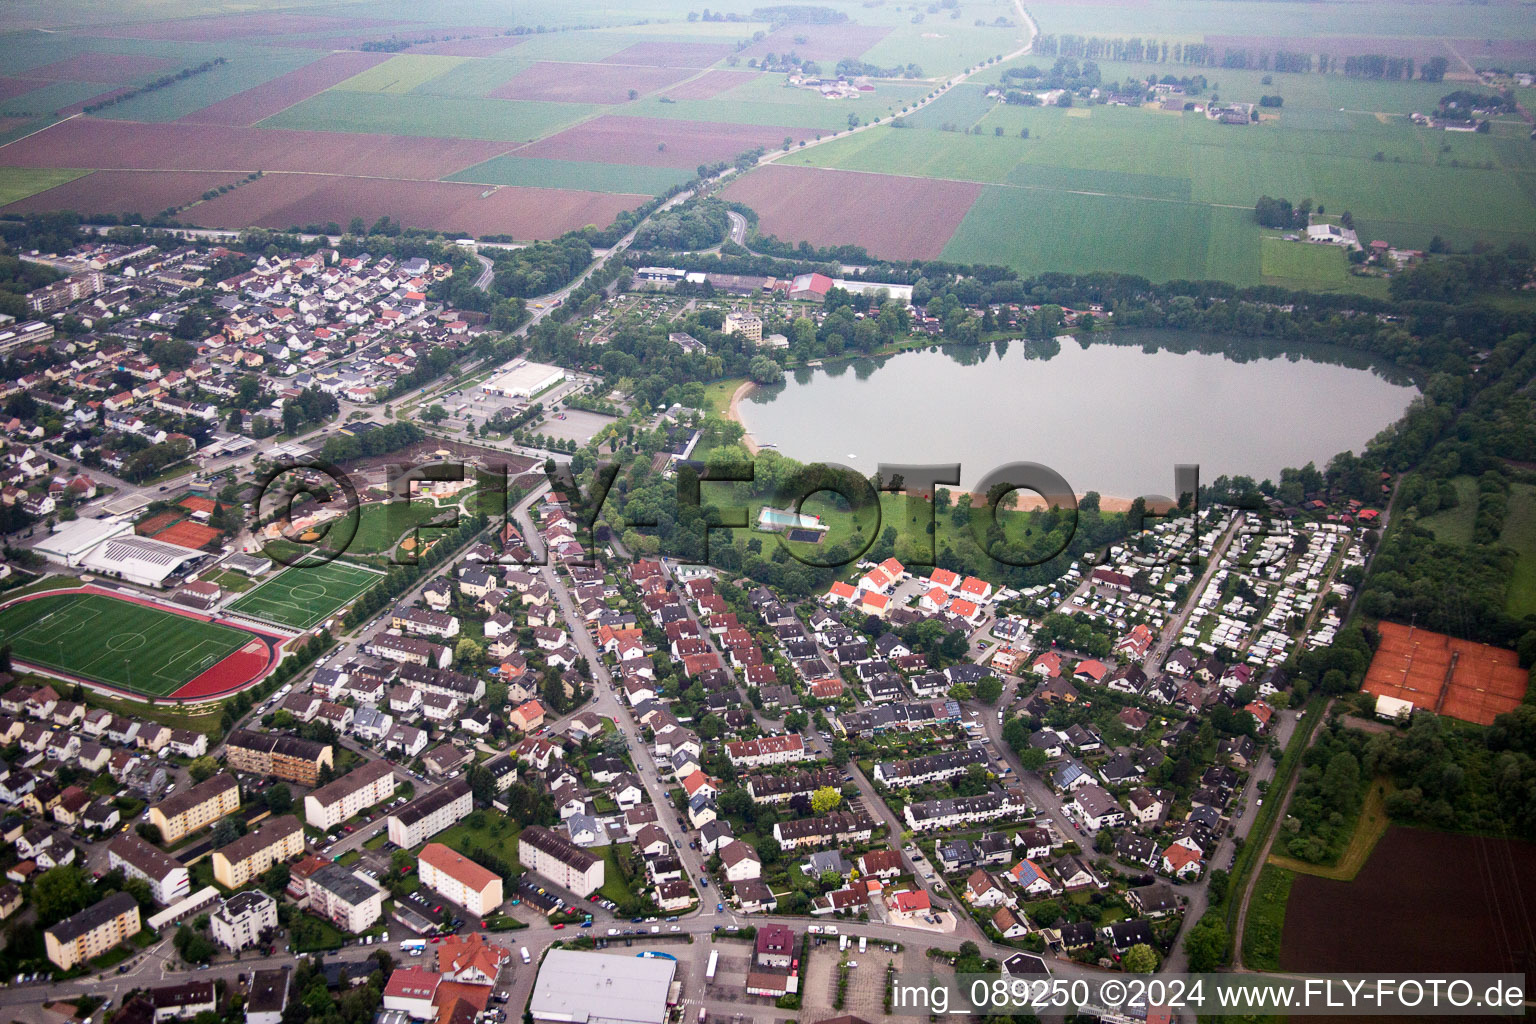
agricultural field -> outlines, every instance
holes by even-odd
[[[1506,918],[1510,906],[1529,906],[1536,897],[1536,843],[1391,827],[1377,845],[1367,864],[1352,881],[1336,881],[1298,873],[1291,882],[1280,943],[1280,969],[1290,971],[1499,971],[1516,969],[1524,947],[1508,945],[1508,933],[1487,923]],[[1486,870],[1445,871],[1446,864],[1483,865]],[[1415,907],[1414,927],[1403,927],[1403,907]]]
[[[760,168],[735,186],[735,197],[765,196],[764,228],[789,241],[863,243],[874,255],[1002,262],[1019,270],[1122,270],[1161,280],[1185,276],[1383,295],[1383,280],[1350,276],[1333,253],[1288,246],[1259,230],[1250,213],[1259,194],[1312,199],[1336,214],[1349,209],[1363,237],[1423,249],[1436,234],[1455,246],[1536,236],[1536,150],[1522,121],[1499,122],[1489,135],[1414,129],[1405,116],[1432,107],[1454,85],[1100,60],[1105,87],[1151,75],[1203,73],[1225,101],[1280,95],[1285,104],[1251,127],[1222,126],[1196,113],[1116,107],[1033,108],[1003,105],[984,94],[1009,67],[1050,66],[1061,37],[1071,34],[1312,52],[1448,54],[1459,70],[1493,56],[1536,59],[1536,30],[1513,2],[1446,11],[1390,0],[1324,10],[1235,0],[1215,12],[1195,0],[1110,0],[1083,8],[1055,1],[1029,11],[1043,34],[1035,53],[1016,56],[1030,36],[1012,0],[967,0],[930,11],[828,0],[847,20],[828,24],[685,20],[671,0],[646,0],[618,9],[596,0],[529,5],[500,19],[472,6],[409,7],[394,0],[338,8],[302,0],[292,8],[222,13],[134,0],[108,17],[83,0],[47,6],[28,0],[7,11],[11,32],[0,37],[0,182],[0,209],[154,213],[195,202],[212,179],[116,176],[126,171],[221,175],[230,183],[260,169],[268,179],[183,211],[182,223],[215,227],[312,225],[388,215],[409,226],[536,239],[599,223],[689,178],[695,169],[762,146],[782,165],[885,176],[846,179]],[[822,75],[851,60],[872,76],[855,98],[830,100],[756,65],[788,56],[816,62]],[[901,116],[958,73],[977,68],[970,78],[894,127],[847,133],[849,127]],[[219,57],[224,63],[57,124],[62,117]],[[833,188],[808,199],[810,214],[787,209],[777,186]],[[24,170],[86,175],[74,188],[18,174]]]
[[[379,573],[337,560],[320,564],[290,567],[240,597],[229,606],[229,611],[299,630],[306,630],[318,624],[378,582],[381,577]]]
[[[982,188],[974,183],[769,165],[740,179],[725,190],[724,197],[750,205],[760,216],[759,231],[790,241],[808,240],[817,245],[834,245],[851,241],[866,245],[873,251],[899,258],[936,258],[978,199]]]
[[[1327,210],[1350,211],[1362,238],[1381,238],[1401,247],[1425,247],[1435,234],[1458,246],[1480,238],[1503,243],[1536,233],[1532,146],[1512,147],[1502,135],[1431,132],[1410,125],[1405,113],[1431,107],[1446,84],[1354,82],[1335,75],[1276,75],[1272,86],[1262,86],[1259,73],[1207,69],[1212,79],[1242,82],[1236,94],[1223,84],[1225,97],[1255,100],[1267,91],[1285,94],[1287,105],[1276,119],[1245,127],[1218,124],[1197,113],[1108,106],[1062,108],[1010,106],[984,96],[984,85],[999,79],[987,72],[902,120],[903,127],[878,128],[785,154],[777,163],[986,183],[988,187],[943,254],[947,260],[1002,262],[1022,271],[1106,269],[1158,279],[1218,277],[1241,285],[1264,284],[1383,295],[1385,281],[1349,276],[1341,253],[1287,245],[1261,232],[1250,211],[1260,195],[1313,199]],[[1102,75],[1168,73],[1167,66],[1104,63]],[[1148,244],[1157,238],[1178,238],[1180,246]],[[1294,82],[1299,94],[1294,110],[1289,90]],[[1097,226],[1091,235],[1078,230],[1083,223]]]
[[[513,153],[495,158],[451,175],[447,180],[473,183],[569,189],[592,192],[659,194],[687,180],[689,172],[683,168],[656,167],[523,157]]]
[[[263,641],[251,632],[139,602],[94,592],[68,592],[31,597],[0,608],[0,629],[17,659],[76,678],[106,685],[126,692],[154,697],[171,695],[217,667],[227,658],[252,646],[262,648],[260,664],[266,663]]]
[[[0,205],[7,205],[47,191],[79,178],[88,172],[59,168],[6,168],[0,168]]]

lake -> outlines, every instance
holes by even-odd
[[[757,389],[738,409],[751,437],[799,461],[839,463],[871,475],[880,463],[961,464],[961,487],[970,487],[995,468],[1014,461],[1040,462],[1060,473],[1075,490],[1125,498],[1171,493],[1175,463],[1198,463],[1202,483],[1222,475],[1277,479],[1282,468],[1314,462],[1320,467],[1341,451],[1356,450],[1400,416],[1418,392],[1406,376],[1359,353],[1327,346],[1300,346],[1179,331],[1128,330],[1094,335],[1086,346],[1075,339],[936,348],[873,359],[846,360],[796,371],[781,385]]]

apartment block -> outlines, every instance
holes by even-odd
[[[604,860],[567,839],[541,826],[531,825],[524,828],[519,835],[519,861],[527,868],[584,898],[604,885]]]
[[[63,970],[71,970],[78,964],[102,955],[141,930],[141,920],[137,903],[129,893],[118,892],[47,929],[44,934],[46,952],[49,960]]]
[[[294,815],[286,815],[268,820],[257,830],[214,852],[211,856],[215,881],[229,889],[238,889],[276,864],[298,855],[304,851],[304,838],[302,826]]]
[[[233,775],[221,773],[170,797],[150,809],[149,823],[159,828],[164,843],[174,843],[191,833],[209,825],[240,807],[240,795],[238,783]]]
[[[503,902],[503,882],[499,876],[441,843],[429,843],[421,852],[418,859],[418,870],[421,884],[452,902],[481,917],[494,911]]]
[[[393,796],[396,786],[393,764],[379,759],[371,762],[312,792],[305,797],[305,820],[308,825],[324,830],[328,830],[368,808]]]
[[[415,847],[468,815],[473,808],[473,796],[467,779],[460,778],[423,795],[400,807],[388,820],[388,832],[390,841],[403,848]]]
[[[241,728],[231,733],[226,742],[226,763],[231,769],[257,775],[274,777],[286,781],[312,787],[318,784],[321,768],[334,768],[334,754],[331,745],[282,734],[261,733]]]

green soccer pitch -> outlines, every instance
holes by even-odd
[[[252,633],[103,594],[61,592],[18,602],[0,610],[0,636],[6,637],[15,658],[64,673],[148,696],[165,696],[256,638]]]
[[[245,594],[228,606],[228,611],[296,629],[306,630],[321,622],[383,578],[379,573],[337,560],[320,564],[291,567]]]

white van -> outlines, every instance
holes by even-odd
[[[531,963],[531,957],[527,946],[522,946],[520,952],[522,963],[527,964]]]

